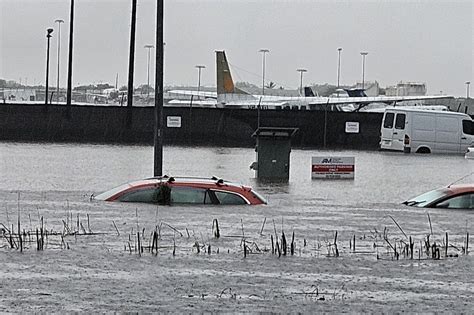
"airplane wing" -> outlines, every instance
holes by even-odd
[[[260,101],[258,99],[254,100],[248,100],[238,101],[228,102],[224,104],[221,104],[221,107],[232,108],[240,108],[257,109],[259,105],[261,109],[265,109],[288,106],[290,105],[290,103],[286,101]]]
[[[170,100],[167,104],[167,105],[171,105],[179,107],[188,107],[192,106],[205,107],[210,107],[215,108],[216,106],[216,101],[214,100],[193,100],[192,105],[190,101],[191,100]]]
[[[339,97],[341,98],[333,97],[319,97],[314,99],[308,100],[310,105],[322,105],[355,104],[360,104],[364,105],[372,103],[381,103],[392,104],[398,102],[407,101],[443,99],[450,99],[455,97],[448,95],[437,95],[435,96],[386,96],[364,97]]]
[[[215,92],[203,91],[185,90],[171,90],[166,92],[172,97],[174,96],[172,95],[181,96],[192,96],[204,98],[210,98],[217,99],[217,93]]]

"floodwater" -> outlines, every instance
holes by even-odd
[[[401,202],[425,191],[447,185],[474,171],[474,162],[461,156],[443,155],[407,155],[399,153],[350,151],[292,150],[289,184],[265,184],[256,182],[249,166],[255,159],[254,149],[164,147],[164,173],[172,175],[215,176],[253,186],[269,200],[266,206],[164,206],[92,202],[90,196],[131,180],[150,177],[153,169],[153,147],[129,146],[58,144],[0,143],[0,310],[10,312],[214,312],[443,312],[470,313],[474,308],[474,253],[465,255],[467,233],[474,234],[474,212],[459,210],[421,209],[405,207]],[[356,174],[354,180],[311,180],[311,156],[355,156]],[[294,233],[294,254],[272,253],[272,239],[281,241],[283,231],[289,248]],[[440,246],[440,260],[425,252],[428,234],[430,243]],[[42,227],[49,231],[42,250],[38,250],[36,231]],[[149,248],[154,230],[158,236],[158,253],[150,253]],[[17,237],[9,238],[10,231],[18,231],[25,231],[21,251]],[[405,247],[411,237],[414,244],[413,259]],[[139,253],[137,229],[144,251]],[[220,238],[215,237],[215,221],[219,226]],[[447,256],[445,250],[446,232],[449,236]],[[469,176],[460,182],[473,182]]]

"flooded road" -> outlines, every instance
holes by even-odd
[[[153,147],[131,146],[32,144],[0,143],[0,228],[3,234],[0,240],[0,306],[4,311],[51,312],[72,311],[183,312],[225,311],[230,312],[311,312],[318,311],[378,312],[470,312],[474,307],[473,254],[465,255],[466,237],[474,232],[474,212],[411,208],[401,205],[402,201],[428,190],[449,184],[474,171],[474,163],[460,156],[422,155],[379,152],[349,151],[294,150],[291,154],[290,180],[288,184],[264,184],[256,182],[249,166],[255,159],[254,149],[168,147],[164,149],[164,173],[171,175],[213,176],[252,185],[270,201],[266,206],[237,206],[223,207],[177,206],[167,207],[151,205],[92,202],[89,197],[130,180],[151,177],[153,168]],[[311,180],[311,156],[355,156],[356,172],[354,180]],[[22,252],[15,240],[9,239],[10,231],[18,231],[18,220],[25,234]],[[42,251],[38,249],[36,231],[42,227],[49,231]],[[426,247],[427,240],[441,248],[440,259],[434,259]],[[158,252],[150,253],[153,231],[158,234]],[[414,244],[413,259],[405,246],[411,237]],[[280,244],[284,238],[289,245],[285,256]],[[220,238],[215,237],[215,221],[219,224]],[[143,252],[138,251],[138,231],[140,235]],[[449,236],[447,258],[445,251],[446,232]],[[473,182],[470,176],[461,182]],[[294,255],[288,252],[293,243]],[[280,253],[275,248],[279,239]]]

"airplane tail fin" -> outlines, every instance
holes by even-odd
[[[229,66],[226,58],[225,51],[216,51],[216,60],[217,82],[217,95],[224,94],[242,94],[246,95],[247,93],[235,87],[231,74]]]

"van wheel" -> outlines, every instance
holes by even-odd
[[[431,153],[430,149],[426,147],[422,147],[420,148],[415,152],[418,153],[423,154],[427,154]]]

